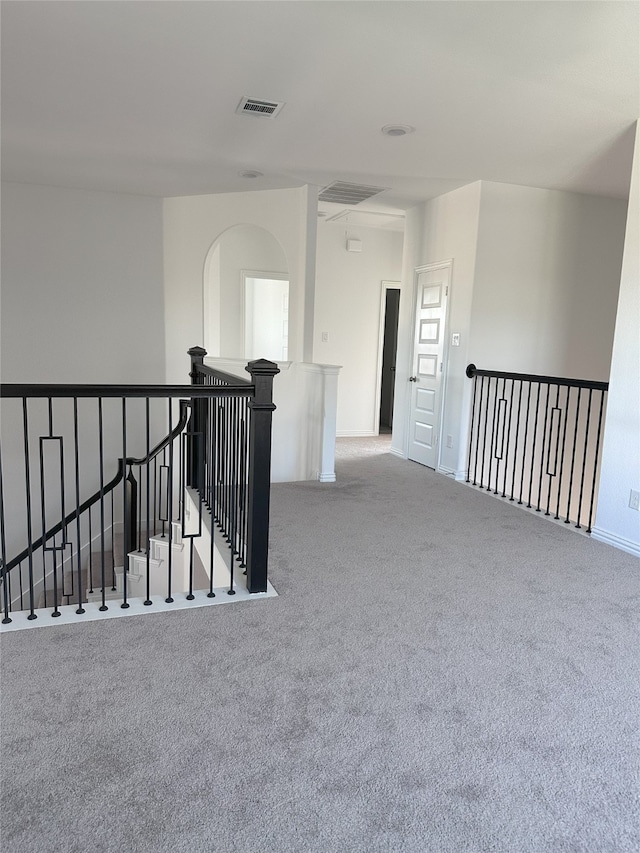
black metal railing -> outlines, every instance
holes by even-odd
[[[609,383],[478,369],[471,363],[466,371],[468,377],[474,379],[466,481],[522,505],[590,532],[596,505],[602,431]]]
[[[279,372],[275,364],[263,360],[249,363],[250,382],[204,367],[204,349],[191,349],[191,386],[2,385],[2,440],[0,444],[0,593],[4,624],[11,621],[11,611],[26,609],[33,620],[39,607],[52,608],[51,616],[59,616],[61,605],[74,604],[79,615],[90,595],[97,596],[103,611],[120,596],[120,607],[127,608],[132,594],[138,595],[151,606],[153,589],[171,603],[177,591],[194,598],[194,539],[203,533],[201,517],[194,533],[185,522],[185,502],[189,493],[201,511],[204,502],[224,535],[231,554],[229,594],[234,594],[234,561],[245,569],[249,593],[267,590],[267,565],[273,375]],[[174,540],[189,541],[188,589],[183,589],[173,576]],[[156,537],[167,542],[165,576],[159,579],[153,565],[151,542]],[[212,524],[210,558],[205,568],[209,575],[209,595],[214,596],[214,537]],[[132,553],[145,568],[134,592],[130,561]]]

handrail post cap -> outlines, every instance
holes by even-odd
[[[244,369],[252,375],[269,375],[274,376],[281,372],[276,363],[265,359],[258,359],[249,362]]]
[[[465,373],[466,371],[466,376],[469,378],[473,378],[476,374],[476,369],[477,371],[476,365],[472,363],[470,363],[467,367]]]

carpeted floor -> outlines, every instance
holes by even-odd
[[[637,559],[390,455],[380,438],[357,450],[358,439],[340,441],[337,484],[284,484],[273,487],[271,577],[280,597],[237,605],[27,631],[2,638],[3,853],[135,852],[147,853],[633,853],[640,849],[640,686],[639,643],[640,568]]]

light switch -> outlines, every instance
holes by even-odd
[[[452,346],[460,346],[460,334],[458,333],[453,333],[452,336],[452,340],[451,342]]]
[[[328,342],[328,332],[324,331],[321,334],[321,338],[322,342]]]

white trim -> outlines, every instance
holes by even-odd
[[[378,433],[371,430],[364,431],[352,430],[351,431],[347,430],[348,431],[340,431],[336,432],[336,437],[366,437],[377,436]]]
[[[386,297],[387,291],[391,289],[400,290],[400,298],[402,298],[402,282],[387,280],[381,280],[381,289],[379,324],[378,347],[376,366],[375,402],[374,415],[374,434],[378,434],[380,423],[381,385],[381,377],[383,357],[384,339],[386,320]]]
[[[593,527],[591,533],[591,537],[596,540],[612,546],[640,558],[640,544],[631,540],[621,537],[607,531]]]
[[[454,476],[456,481],[461,482],[466,482],[468,474],[467,470],[465,469],[454,472]]]
[[[336,477],[335,473],[331,474],[327,474],[319,473],[317,476],[318,481],[322,483],[331,483],[336,482]]]
[[[327,375],[339,375],[342,365],[336,365],[322,364],[302,362],[298,362],[299,369],[305,372]]]
[[[454,477],[455,473],[453,469],[449,468],[446,466],[439,465],[437,469],[437,473],[440,473],[447,476]]]
[[[0,624],[0,633],[35,628],[73,624],[132,616],[154,615],[158,613],[235,603],[239,601],[253,601],[277,596],[277,592],[268,581],[267,592],[251,594],[239,584],[234,584],[235,595],[231,596],[227,594],[228,587],[214,589],[216,598],[208,598],[208,590],[194,590],[194,600],[180,598],[176,597],[173,603],[168,604],[163,596],[151,596],[152,606],[144,605],[144,598],[128,598],[129,608],[123,609],[119,600],[114,600],[107,611],[99,611],[100,602],[87,602],[83,604],[85,614],[76,614],[76,605],[63,605],[59,609],[61,615],[55,619],[51,617],[51,608],[35,609],[36,620],[28,620],[29,610],[24,610],[11,613],[12,623]]]
[[[241,284],[240,288],[241,304],[241,315],[242,319],[241,330],[242,337],[241,342],[241,352],[246,356],[247,323],[246,304],[246,300],[247,278],[262,279],[277,281],[286,281],[290,286],[290,276],[288,272],[275,272],[252,270],[241,269],[240,274]],[[289,302],[289,326],[291,318],[290,315],[290,299]]]
[[[409,459],[406,453],[393,447],[391,447],[389,452],[393,455],[401,459],[405,460]]]

